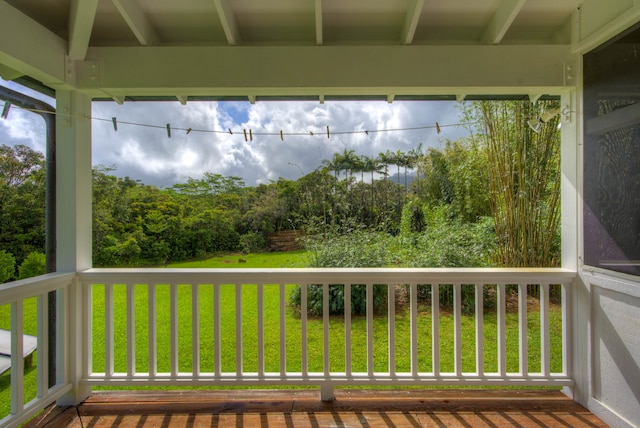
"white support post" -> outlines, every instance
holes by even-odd
[[[498,356],[498,366],[497,371],[500,377],[505,378],[507,370],[506,357],[506,288],[505,284],[497,284],[497,299],[498,297],[497,306],[497,327],[498,349],[497,348]]]
[[[264,351],[264,284],[257,284],[257,349],[257,356],[258,376],[263,377],[265,372]],[[280,331],[282,335],[282,318],[279,319],[281,328]],[[282,357],[282,341],[280,345],[281,359]],[[281,362],[281,375],[283,375],[282,370],[282,359]],[[282,310],[282,305],[280,309]]]
[[[461,284],[453,284],[454,300],[454,371],[457,377],[462,375],[462,301]]]
[[[367,369],[369,377],[373,377],[374,371],[374,337],[373,314],[373,284],[366,284],[366,309],[367,331]]]
[[[561,128],[561,234],[562,256],[562,267],[575,270],[578,266],[578,208],[579,204],[578,181],[578,160],[579,134],[577,130],[577,123],[581,123],[578,116],[575,90],[561,96],[560,105],[561,111],[567,111],[566,115],[562,113]]]
[[[155,377],[157,374],[157,318],[156,284],[149,284],[148,287],[148,371],[151,378]]]
[[[335,399],[334,390],[333,385],[329,382],[325,382],[321,384],[320,396],[321,394],[321,401],[327,402],[334,401]]]
[[[519,371],[522,376],[528,376],[528,315],[527,311],[528,295],[527,284],[521,282],[518,286],[518,307],[519,353]]]
[[[329,337],[329,290],[330,284],[323,284],[323,371],[325,378],[329,378],[330,374]],[[324,396],[324,392],[320,394]]]
[[[200,313],[199,294],[199,284],[192,284],[192,310],[191,308],[192,316],[192,372],[194,377],[200,377],[200,324],[199,317]]]
[[[483,291],[484,287],[483,284],[475,284],[475,320],[476,354],[476,373],[479,377],[484,375],[484,315],[483,311],[484,307]]]
[[[307,314],[308,310],[307,301],[307,284],[303,283],[301,285],[300,283],[301,291],[301,341],[302,347],[301,351],[302,367],[301,371],[303,376],[308,376],[308,345],[307,322]]]
[[[351,284],[344,284],[344,314],[345,320],[344,324],[345,334],[345,373],[350,377],[352,373],[352,358],[351,329]]]
[[[56,202],[57,230],[57,272],[78,272],[92,267],[92,178],[91,155],[91,98],[74,91],[56,90],[56,141],[56,178],[57,198]],[[56,347],[68,351],[65,360],[69,369],[68,378],[74,388],[58,401],[58,405],[75,405],[87,398],[91,392],[91,388],[81,383],[81,379],[90,366],[91,351],[87,348],[91,344],[83,340],[83,330],[90,325],[90,308],[84,307],[86,291],[80,281],[75,281],[69,292],[69,307],[65,309],[64,316],[68,316],[68,347]],[[65,340],[65,334],[60,334],[56,341]],[[49,347],[58,345],[50,342]]]
[[[573,79],[577,89],[572,89],[561,96],[560,104],[562,109],[568,109],[568,120],[562,120],[561,135],[561,217],[562,267],[577,270],[581,267],[582,243],[582,170],[582,128],[583,124],[582,109],[582,61],[577,57],[572,66]],[[573,310],[563,315],[563,323],[571,326],[570,334],[565,338],[571,343],[563,343],[563,346],[573,351],[565,355],[572,360],[568,364],[569,372],[567,373],[575,382],[575,386],[565,388],[563,392],[585,406],[590,396],[589,375],[590,367],[588,347],[590,315],[589,287],[579,278],[570,284],[564,285],[563,310],[569,305]]]
[[[417,301],[418,289],[418,284],[410,284],[410,334],[411,372],[412,376],[418,377],[418,305]]]
[[[432,284],[431,287],[432,317],[432,368],[433,376],[437,377],[440,376],[440,316],[439,305],[440,307],[439,298],[439,284]]]
[[[179,366],[179,355],[178,348],[179,344],[178,339],[179,332],[178,299],[178,285],[173,282],[170,286],[170,373],[174,378],[178,376]]]
[[[127,333],[127,375],[131,377],[135,376],[136,370],[136,345],[135,312],[135,284],[126,284],[126,294],[127,298],[126,303]]]
[[[388,303],[388,370],[390,376],[395,376],[396,372],[395,351],[395,288],[393,284],[389,284],[387,289]]]
[[[104,299],[105,303],[104,310],[104,330],[105,342],[104,346],[105,352],[104,359],[105,357],[105,374],[107,378],[113,377],[114,371],[114,295],[113,284],[105,284]]]
[[[222,370],[222,362],[221,353],[222,349],[221,338],[221,315],[220,288],[220,284],[214,284],[214,293],[213,297],[214,305],[214,353],[214,373],[216,377],[220,377]]]
[[[286,286],[284,283],[279,285],[280,311],[280,374],[282,378],[286,377],[286,348],[287,350],[286,331]],[[261,310],[264,318],[264,305],[262,305],[260,310]],[[260,351],[264,354],[264,348]],[[262,371],[264,371],[264,367],[262,367]]]

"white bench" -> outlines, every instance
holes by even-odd
[[[0,329],[0,375],[10,369],[11,365],[11,331]],[[23,358],[25,358],[25,367],[31,366],[31,358],[33,353],[37,347],[37,338],[30,335],[23,335]]]

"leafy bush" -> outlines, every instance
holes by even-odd
[[[326,233],[305,237],[305,246],[311,253],[310,267],[381,267],[387,265],[386,247],[389,236],[380,232],[370,232],[362,230],[358,230],[353,232],[339,235],[331,233]]]
[[[461,309],[463,314],[469,315],[474,313],[475,309],[475,286],[471,284],[463,284],[461,287]],[[440,307],[451,310],[454,304],[454,287],[449,284],[440,284],[438,288],[439,303]],[[430,306],[432,303],[432,286],[428,284],[423,284],[417,286],[417,295],[418,301],[426,304]],[[496,307],[495,292],[495,288],[485,286],[483,289],[483,305],[484,309],[490,309]],[[409,286],[404,286],[406,296],[409,297]]]
[[[322,316],[323,312],[323,285],[314,284],[307,287],[307,313],[312,316]],[[362,284],[351,285],[351,315],[366,315],[366,286]],[[344,294],[344,285],[329,285],[329,313],[332,315],[343,315],[345,307]],[[379,313],[385,306],[387,295],[387,285],[373,285],[373,301],[374,311]],[[292,292],[290,296],[290,304],[295,307],[298,311],[301,311],[301,287],[297,286]]]
[[[258,233],[251,231],[240,236],[239,240],[239,244],[240,250],[244,253],[249,253],[262,251],[266,248],[267,242],[263,234]]]
[[[15,271],[15,265],[16,261],[13,255],[9,253],[4,250],[0,250],[0,283],[3,283],[13,278]]]
[[[404,250],[410,267],[491,267],[491,260],[496,248],[496,239],[492,219],[487,216],[474,223],[465,223],[453,220],[445,224],[432,224],[427,227],[425,232],[420,234],[414,234],[400,238],[400,245]]]
[[[386,247],[387,235],[383,233],[360,230],[347,234],[341,235],[326,233],[305,237],[305,245],[312,253],[310,264],[313,267],[381,267],[386,265]],[[362,315],[366,314],[366,285],[351,285],[351,314]],[[315,316],[321,315],[323,310],[322,285],[312,285],[308,287],[307,301],[309,314]],[[329,285],[329,292],[330,314],[344,314],[344,287],[340,285]],[[386,286],[374,286],[374,293],[373,298],[375,311],[380,311],[386,302],[387,290]],[[301,291],[298,285],[290,295],[290,304],[300,310],[301,298]]]
[[[19,267],[19,279],[31,278],[37,276],[46,274],[46,259],[45,254],[37,252],[31,252],[22,262]]]

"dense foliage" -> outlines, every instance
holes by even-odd
[[[556,266],[559,262],[559,136],[556,117],[535,134],[527,125],[527,119],[556,106],[550,101],[533,105],[527,102],[475,103],[462,113],[473,131],[469,137],[454,141],[443,141],[443,149],[417,147],[407,152],[389,150],[371,158],[346,149],[323,161],[317,169],[295,181],[282,179],[250,188],[239,178],[210,173],[164,189],[113,175],[113,167],[95,166],[93,173],[93,258],[95,266],[131,266],[160,265],[190,259],[203,259],[214,253],[228,251],[256,252],[266,249],[268,233],[286,230],[303,230],[311,267],[371,267]],[[44,246],[44,156],[25,146],[0,146],[0,280],[5,281],[37,273]],[[355,300],[359,289],[353,288]]]

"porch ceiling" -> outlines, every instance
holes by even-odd
[[[0,75],[7,80],[26,74],[52,87],[78,89],[95,97],[122,101],[128,96],[172,96],[184,102],[192,97],[242,97],[253,101],[261,97],[284,96],[330,97],[374,95],[384,97],[447,96],[460,98],[481,94],[520,94],[536,96],[559,92],[568,85],[566,68],[571,59],[570,44],[576,40],[576,16],[583,0],[260,0],[6,0],[0,2]],[[626,2],[615,0],[613,9]]]

